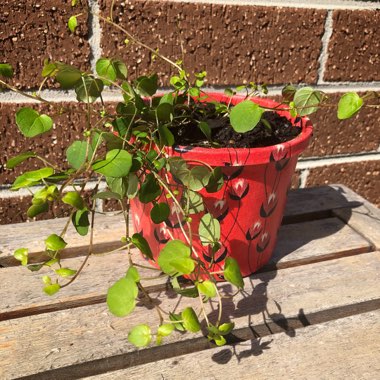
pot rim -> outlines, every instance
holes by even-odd
[[[307,147],[312,136],[313,128],[311,121],[308,117],[298,118],[297,123],[290,115],[288,111],[278,111],[279,114],[284,116],[291,120],[294,125],[298,125],[302,127],[301,133],[293,139],[286,142],[266,147],[252,148],[217,148],[184,146],[176,145],[168,149],[171,156],[180,156],[189,161],[193,160],[202,161],[212,166],[238,166],[263,164],[296,156],[302,153]],[[270,107],[278,106],[280,103],[270,99],[254,97],[250,99],[260,105]],[[213,100],[221,102],[227,102],[231,98],[221,93],[210,92],[206,94],[208,96],[207,101]],[[246,98],[241,95],[235,95],[232,99],[231,104],[237,104]]]

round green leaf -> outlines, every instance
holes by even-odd
[[[158,78],[157,74],[153,74],[153,75],[149,77],[145,76],[142,76],[137,79],[135,85],[135,89],[138,94],[142,96],[152,96],[156,93],[158,86]]]
[[[13,190],[17,190],[23,187],[27,187],[38,183],[43,179],[47,178],[54,174],[54,170],[52,168],[46,167],[35,171],[31,171],[27,172],[16,178],[11,188]]]
[[[155,112],[156,112],[156,116],[159,121],[164,122],[170,122],[173,116],[173,105],[167,102],[163,102],[158,105]]]
[[[74,33],[76,28],[78,24],[77,21],[77,17],[75,16],[71,16],[68,21],[68,27],[71,32]]]
[[[238,263],[234,258],[228,257],[227,257],[225,261],[224,274],[224,278],[229,282],[241,289],[244,288],[244,283],[240,270]]]
[[[113,82],[117,79],[125,80],[127,77],[127,68],[122,61],[105,58],[100,58],[96,63],[96,71],[98,75],[103,77]]]
[[[119,317],[123,317],[127,315],[133,311],[135,307],[136,303],[136,298],[138,294],[138,289],[136,284],[133,279],[124,277],[119,280],[113,285],[108,289],[107,298],[107,304],[111,313]]]
[[[107,152],[105,160],[96,161],[92,166],[93,170],[108,177],[114,177],[118,178],[127,176],[130,170],[132,163],[132,156],[126,150],[115,149]]]
[[[83,210],[78,210],[73,214],[72,219],[72,223],[79,235],[83,236],[87,235],[89,228],[90,224],[88,214],[89,216],[89,213],[87,209],[81,209]]]
[[[132,243],[140,250],[143,254],[144,255],[150,259],[153,259],[153,255],[149,245],[145,238],[140,234],[139,233],[135,233],[131,238]]]
[[[100,192],[93,196],[93,199],[110,199],[121,200],[122,198],[119,194],[114,192],[108,191],[103,191],[105,192]]]
[[[93,103],[96,99],[100,97],[104,87],[103,81],[99,79],[95,79],[91,77],[82,77],[82,80],[78,82],[78,83],[75,87],[75,91],[77,95],[77,100],[82,101],[86,103]]]
[[[197,289],[198,287],[199,292],[211,298],[216,296],[217,292],[216,293],[216,288],[215,284],[211,281],[209,280],[207,280],[197,284]]]
[[[199,233],[201,244],[205,246],[212,244],[219,241],[220,237],[220,226],[219,221],[210,214],[206,214],[201,218],[199,226]]]
[[[195,167],[191,169],[189,174],[187,183],[184,183],[189,189],[194,191],[198,191],[204,188],[208,184],[211,173],[209,169],[207,167],[203,166],[195,166]]]
[[[108,186],[111,191],[112,192],[117,194],[122,198],[126,195],[128,187],[128,182],[127,178],[119,178],[107,177],[106,180]],[[131,173],[128,175],[131,176]]]
[[[137,347],[143,347],[147,346],[151,342],[152,338],[151,330],[149,326],[145,324],[141,324],[137,326],[136,326],[129,332],[128,337],[128,341]]]
[[[170,323],[166,324],[160,325],[157,331],[157,334],[163,336],[167,336],[171,334],[174,330],[174,324],[171,324]]]
[[[322,93],[310,87],[305,87],[296,91],[294,98],[294,103],[298,113],[300,116],[304,116],[308,115],[317,111],[320,103],[322,99]]]
[[[159,125],[158,127],[158,131],[160,139],[160,146],[171,146],[175,143],[175,139],[174,136],[170,130],[166,125]],[[164,103],[163,105],[167,104],[168,103]]]
[[[168,219],[168,218],[170,214],[170,210],[169,206],[165,203],[158,203],[153,206],[153,207],[150,213],[151,218],[154,223],[158,224],[163,222]]]
[[[191,250],[186,244],[179,240],[170,240],[161,251],[158,258],[158,263],[162,271],[167,274],[171,276],[188,274],[192,273],[195,267],[195,263],[193,259],[191,259]]]
[[[34,137],[38,135],[48,131],[52,128],[53,124],[52,119],[48,116],[43,114],[41,115],[36,111],[29,107],[25,107],[16,112],[16,123],[19,129],[24,136],[29,137]]]
[[[55,273],[59,276],[64,277],[69,277],[74,275],[78,272],[77,271],[72,269],[66,268],[61,268],[56,270],[55,269]]]
[[[48,203],[46,202],[41,202],[43,203],[33,204],[27,211],[27,215],[29,218],[33,218],[40,214],[48,211],[49,209]]]
[[[82,73],[76,68],[75,67],[63,64],[59,64],[57,68],[58,70],[56,77],[57,80],[60,84],[62,89],[71,89],[75,87],[81,80],[82,76]]]
[[[6,166],[8,169],[12,169],[29,158],[34,157],[36,157],[36,154],[33,152],[25,152],[13,157],[7,161]]]
[[[222,187],[224,183],[223,175],[221,167],[215,167],[211,173],[209,179],[208,183],[206,187],[206,191],[209,193],[213,193],[219,191]]]
[[[161,193],[161,189],[158,182],[157,181],[152,173],[146,175],[145,179],[140,188],[139,194],[138,192],[140,202],[145,203],[147,203],[151,202],[158,197]]]
[[[234,324],[232,321],[231,323],[227,323],[221,324],[218,328],[219,333],[222,335],[226,335],[230,333],[233,329],[234,328]]]
[[[43,289],[45,293],[51,296],[52,295],[53,295],[59,291],[61,287],[59,287],[61,286],[57,283],[53,284],[50,284],[44,287],[44,289]]]
[[[0,76],[6,77],[9,78],[13,77],[13,69],[11,65],[7,63],[0,63]]]
[[[134,173],[129,173],[128,178],[127,198],[132,199],[137,195],[139,182],[137,175]]]
[[[46,250],[57,251],[66,247],[67,244],[62,237],[61,237],[56,234],[51,234],[45,241]]]
[[[197,316],[195,312],[192,307],[186,307],[181,314],[181,316],[183,320],[183,325],[185,328],[187,330],[194,333],[199,331],[201,327]]]
[[[78,170],[86,161],[86,153],[88,153],[88,157],[90,158],[93,154],[93,150],[91,146],[85,141],[78,141],[80,140],[73,142],[68,148],[66,152],[66,156],[69,163],[71,167]]]
[[[344,94],[340,99],[338,105],[337,117],[341,120],[347,119],[351,117],[360,110],[363,104],[363,100],[358,94],[353,92],[351,92]]]
[[[20,261],[23,266],[26,266],[28,262],[28,251],[30,251],[26,248],[20,248],[16,250],[15,250],[13,254],[14,258],[19,261]]]
[[[134,266],[132,266],[128,268],[127,272],[125,277],[131,279],[136,283],[140,281],[140,276],[138,271],[136,267]]]
[[[62,198],[62,201],[67,204],[72,206],[80,210],[84,208],[85,206],[84,202],[81,196],[78,192],[74,191],[66,193]]]
[[[231,111],[230,116],[230,121],[231,125],[236,132],[242,133],[247,132],[253,129],[259,122],[264,111],[259,105],[249,100],[246,100],[234,106]]]

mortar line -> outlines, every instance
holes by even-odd
[[[326,10],[347,9],[354,10],[371,9],[379,9],[379,3],[370,3],[362,1],[338,0],[326,2],[325,0],[313,0],[309,1],[301,0],[284,1],[278,0],[170,0],[173,2],[189,3],[226,5],[245,6],[283,7],[290,8],[297,8],[320,9]]]
[[[307,183],[307,181],[310,171],[309,169],[304,169],[306,170],[301,170],[299,177],[299,188],[305,188]]]
[[[305,86],[309,86],[327,93],[341,93],[351,91],[361,92],[370,91],[380,91],[380,81],[374,81],[372,82],[323,82],[323,84],[315,84],[317,85],[302,83],[296,85],[300,87]],[[76,102],[76,97],[74,91],[52,90],[44,90],[40,93],[42,97],[56,103],[63,102]],[[36,104],[41,103],[36,100],[24,97],[21,95],[7,91],[0,94],[0,103],[23,103]],[[119,101],[123,99],[118,90],[105,90],[103,93],[103,99],[106,101]],[[226,88],[233,88],[237,85],[226,85],[220,86],[214,85],[202,88],[206,91],[223,93]],[[269,91],[268,96],[273,96],[280,95],[282,87],[281,85],[275,85],[271,86],[267,86]],[[166,92],[170,90],[168,87],[161,87],[157,92]],[[33,94],[33,91],[24,91],[29,94]]]
[[[322,45],[320,55],[318,61],[319,66],[317,74],[317,84],[325,84],[324,80],[324,76],[326,68],[326,64],[328,59],[328,47],[331,36],[333,32],[333,11],[328,10],[325,22],[324,29],[324,33],[322,37]]]
[[[96,73],[96,64],[97,60],[101,57],[102,52],[101,47],[101,27],[98,18],[93,16],[92,14],[99,14],[99,5],[97,0],[88,0],[91,13],[89,14],[90,28],[91,33],[90,37],[88,41],[90,46],[91,55],[90,64],[92,72]]]

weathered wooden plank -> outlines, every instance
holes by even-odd
[[[109,315],[105,304],[99,304],[0,322],[0,359],[3,378],[7,379],[24,375],[33,375],[33,379],[42,378],[76,378],[86,375],[92,375],[161,359],[207,348],[207,342],[197,334],[192,336],[176,334],[166,340],[166,344],[158,348],[136,351],[127,341],[127,332],[132,326],[143,322],[154,325],[154,317],[144,309],[139,309],[129,317],[119,319]],[[246,292],[238,295],[234,302],[226,303],[223,314],[223,320],[233,320],[238,328],[249,332],[252,339],[255,326],[277,326],[277,331],[286,330],[289,335],[296,334],[291,323],[294,318],[305,325],[309,324],[313,314],[320,312],[324,315],[325,320],[334,319],[338,311],[348,306],[355,312],[361,312],[360,305],[365,305],[367,311],[379,306],[380,292],[378,285],[378,276],[380,272],[380,251],[370,253],[259,274],[245,280]],[[162,304],[177,305],[179,298],[167,298]],[[66,366],[70,366],[70,373],[67,368],[53,371]],[[218,311],[214,310],[210,313],[215,316]],[[225,290],[230,287],[225,283]],[[215,309],[215,304],[209,307]],[[29,358],[20,361],[19,358]]]
[[[26,223],[22,223],[6,225],[0,225],[0,265],[5,266],[19,265],[19,262],[13,258],[13,251],[21,247],[29,248],[29,255],[32,262],[37,262],[46,257],[44,253],[44,239],[52,233],[60,234],[68,218],[58,218],[50,220]],[[107,252],[122,246],[120,239],[125,233],[125,224],[122,214],[115,214],[108,215],[97,214],[95,218],[96,227],[94,234],[94,240],[93,253],[100,253]],[[69,257],[86,255],[88,251],[89,236],[83,237],[77,234],[73,226],[70,224],[65,237],[69,247],[61,251],[63,257]]]
[[[95,256],[91,257],[80,277],[71,285],[52,297],[46,296],[42,291],[42,275],[51,273],[50,268],[45,268],[38,272],[31,272],[21,266],[1,268],[0,290],[0,320],[2,320],[67,308],[103,302],[108,287],[125,273],[128,267],[127,257],[125,253],[102,256]],[[274,257],[267,269],[273,267],[282,268],[330,259],[353,254],[368,252],[371,247],[367,241],[338,219],[332,218],[298,224],[285,225],[281,227],[279,240],[276,248]],[[63,266],[75,269],[79,267],[83,258],[84,257],[62,260]],[[141,264],[144,264],[143,258],[135,251],[134,260]],[[164,279],[149,282],[150,286],[164,285]],[[142,276],[150,276],[158,274],[151,271],[142,271]]]
[[[353,207],[360,205],[357,200],[351,200],[346,194],[351,196],[352,192],[347,192],[344,186],[325,186],[319,188],[297,189],[289,192],[288,200],[284,218],[284,224],[329,217],[333,216],[331,209]],[[24,246],[30,248],[30,255],[35,261],[39,261],[43,256],[44,246],[42,237],[47,236],[52,233],[60,233],[67,219],[62,219],[6,225],[0,225],[0,265],[4,266],[19,265],[12,255],[14,250]],[[122,215],[103,215],[97,214],[96,219],[97,229],[96,227],[94,252],[99,253],[111,250],[120,246],[120,237],[124,235],[124,224]],[[87,254],[88,237],[80,237],[70,225],[66,236],[69,246],[63,253],[67,257]]]
[[[364,379],[372,380],[379,377],[380,369],[380,310],[352,316],[300,329],[292,336],[281,333],[244,342],[233,346],[216,348],[199,353],[190,354],[133,367],[96,376],[97,380],[120,380],[125,379],[144,380],[148,378],[152,380],[182,380],[202,379],[206,380],[234,378],[243,380],[280,378],[305,380],[338,379]]]
[[[346,223],[361,234],[368,240],[369,240],[376,249],[380,249],[380,210],[370,203],[346,187],[345,192],[349,198],[361,205],[352,209],[344,207],[333,209],[333,214],[337,216]]]
[[[279,231],[278,242],[274,252],[273,257],[267,267],[272,267],[283,268],[291,266],[300,265],[318,261],[371,251],[372,247],[370,243],[337,218],[328,218],[319,220],[295,224],[283,225]]]
[[[325,186],[301,189],[297,189],[289,192],[287,204],[285,210],[283,224],[292,223],[334,216],[331,210],[337,208],[343,208],[352,209],[361,205],[356,197],[352,197],[353,192],[348,190],[348,188],[342,185],[328,185],[330,186]]]

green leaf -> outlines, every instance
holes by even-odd
[[[93,103],[96,99],[100,97],[104,87],[103,81],[99,79],[95,79],[91,77],[82,77],[82,79],[75,87],[75,91],[77,95],[77,100],[82,101],[86,103]]]
[[[10,64],[6,63],[0,63],[0,76],[6,77],[8,78],[12,78],[14,73],[13,72],[13,68]]]
[[[179,331],[185,331],[185,329],[182,322],[182,318],[180,314],[170,313],[169,314],[169,319],[174,322],[179,322],[173,324],[175,328]]]
[[[197,284],[197,289],[198,287],[199,292],[211,298],[216,296],[217,292],[216,293],[216,288],[215,284],[211,281],[210,280],[206,280]]]
[[[145,238],[140,234],[138,233],[136,233],[132,236],[131,240],[132,242],[143,254],[144,255],[150,259],[153,259],[153,255],[149,245]]]
[[[165,103],[160,103],[155,110],[157,119],[161,122],[170,122],[173,116],[173,107],[170,103],[164,102]]]
[[[244,283],[240,270],[238,263],[234,258],[228,257],[227,257],[225,261],[224,272],[224,277],[227,281],[241,289],[244,288]]]
[[[138,283],[140,280],[140,276],[138,271],[136,267],[134,266],[130,266],[128,269],[125,277],[132,280],[136,283]]]
[[[340,99],[338,105],[337,117],[341,120],[347,119],[351,117],[359,111],[363,105],[364,101],[363,100],[357,93],[353,92],[348,92],[350,93],[345,93]]]
[[[26,137],[34,137],[48,131],[52,128],[53,124],[52,119],[48,116],[44,114],[41,115],[36,111],[29,107],[25,107],[16,112],[16,123],[18,127],[22,134]]]
[[[204,188],[208,184],[211,173],[211,172],[207,167],[203,166],[195,166],[195,167],[191,169],[187,179],[184,184],[186,186],[191,190],[196,191],[198,191]]]
[[[297,90],[296,87],[295,87],[291,85],[286,85],[282,90],[282,95],[285,101],[289,101],[287,102],[293,101],[294,97],[295,94]]]
[[[44,287],[44,289],[43,289],[45,293],[51,296],[58,292],[60,289],[61,288],[59,284],[57,283],[53,284],[50,284]]]
[[[107,79],[113,83],[116,79],[125,80],[127,79],[127,68],[125,64],[121,61],[112,59],[104,58],[100,58],[96,63],[96,71],[98,75],[103,77]]]
[[[170,130],[166,125],[159,125],[158,127],[158,131],[160,139],[160,145],[161,147],[166,146],[171,146],[175,143],[175,139],[174,136]]]
[[[174,98],[173,93],[168,93],[164,95],[160,98],[159,104],[168,103],[172,105],[173,105],[174,101]]]
[[[72,143],[68,148],[66,152],[66,156],[69,164],[73,168],[78,170],[86,161],[86,152],[89,159],[93,155],[93,150],[91,146],[85,141],[81,141],[77,140]]]
[[[221,167],[215,167],[210,174],[207,186],[206,187],[206,191],[209,193],[213,193],[219,191],[222,187],[224,183],[223,175]]]
[[[151,218],[154,223],[158,224],[163,222],[168,219],[168,218],[170,214],[170,210],[169,206],[165,203],[158,203],[153,206],[153,207],[150,213]]]
[[[153,75],[149,77],[145,76],[142,76],[138,78],[135,82],[135,91],[142,96],[152,96],[156,93],[158,86],[158,78],[157,74],[153,74]]]
[[[236,104],[231,110],[230,115],[230,121],[231,125],[236,132],[242,133],[250,131],[256,127],[259,122],[264,111],[259,105],[249,100]]]
[[[296,91],[294,98],[294,103],[298,113],[300,116],[304,116],[308,115],[317,111],[320,103],[323,97],[322,91],[317,91],[310,87],[305,87]]]
[[[116,193],[109,191],[103,191],[105,192],[100,192],[93,196],[93,199],[113,199],[120,200],[123,198],[117,193]]]
[[[222,346],[226,344],[226,339],[221,335],[215,335],[214,334],[213,339],[215,342],[217,346]]]
[[[124,178],[119,178],[107,177],[106,180],[107,184],[109,188],[112,192],[117,194],[122,198],[126,195],[128,187],[129,182],[127,178],[123,177]],[[129,173],[129,178],[132,174],[133,173]]]
[[[66,268],[62,268],[55,270],[55,272],[57,275],[66,278],[64,277],[69,277],[74,275],[78,272],[77,271],[72,269]]]
[[[194,333],[199,331],[201,327],[197,316],[195,312],[192,307],[186,307],[181,314],[181,316],[183,320],[183,324],[186,330],[187,330]]]
[[[106,146],[108,151],[115,149],[122,149],[123,147],[123,140],[119,137],[112,133],[108,132],[104,133],[102,133],[102,137],[105,142]]]
[[[218,328],[219,333],[222,335],[226,335],[230,333],[233,329],[235,325],[232,321],[231,323],[227,323],[221,324]]]
[[[149,326],[145,324],[141,324],[137,326],[136,326],[129,332],[128,337],[128,341],[137,347],[143,347],[148,346],[152,339],[152,337],[151,330]]]
[[[76,68],[72,66],[63,64],[60,63],[57,67],[58,67],[57,76],[56,74],[56,79],[60,84],[62,89],[71,89],[73,88],[81,81],[82,77],[82,73]]]
[[[140,188],[139,195],[138,193],[140,202],[145,203],[147,203],[151,202],[158,197],[161,193],[161,189],[158,182],[157,181],[152,173],[148,173],[150,174],[146,175],[145,179]]]
[[[23,162],[29,158],[34,157],[36,157],[36,154],[33,152],[25,152],[8,160],[6,164],[7,169],[12,169]]]
[[[138,288],[135,281],[131,278],[123,277],[108,289],[107,296],[107,304],[111,313],[119,317],[123,317],[127,315],[133,311],[135,307],[136,303],[136,298],[138,294]]]
[[[92,166],[93,170],[108,177],[114,177],[118,178],[127,176],[130,170],[132,163],[132,158],[131,154],[124,150],[116,149],[107,152],[105,160],[96,161]]]
[[[71,16],[68,21],[68,27],[71,32],[74,33],[76,28],[78,24],[77,21],[77,17],[75,16]]]
[[[173,332],[175,328],[173,324],[167,323],[169,324],[166,324],[160,325],[157,331],[157,334],[161,336],[168,336]]]
[[[62,197],[62,201],[66,204],[70,205],[80,210],[84,208],[85,206],[85,204],[81,196],[78,192],[74,191],[70,191],[72,192],[68,192]]]
[[[48,211],[49,209],[48,203],[46,202],[42,202],[44,203],[34,204],[28,208],[27,212],[27,216],[30,218],[33,218],[40,214]]]
[[[202,245],[206,246],[210,244],[218,242],[220,238],[220,226],[219,221],[210,214],[204,214],[200,221],[199,228],[199,234],[200,240]]]
[[[187,288],[174,288],[175,292],[180,295],[184,297],[195,298],[196,298],[199,296],[199,292],[197,288],[198,287],[189,287]]]
[[[134,173],[129,173],[128,178],[127,198],[132,199],[137,195],[139,182],[137,175]]]
[[[203,211],[204,211],[204,204],[202,196],[196,192],[192,191],[188,191],[188,193],[184,193],[182,201],[182,205],[186,210],[188,206],[188,213],[191,214],[197,214]]]
[[[27,172],[16,178],[11,188],[13,190],[17,190],[23,187],[27,187],[38,183],[43,179],[47,178],[54,174],[54,170],[52,168],[46,167],[35,171],[31,171]]]
[[[82,210],[78,210],[73,214],[72,219],[72,223],[79,235],[83,236],[87,235],[89,228],[90,224],[89,219],[89,212],[86,208]]]
[[[26,248],[20,248],[16,250],[15,250],[13,254],[14,258],[19,261],[20,261],[23,266],[26,266],[28,262],[28,254],[29,250]]]
[[[209,141],[213,140],[212,139],[211,134],[211,129],[208,124],[207,122],[201,121],[198,125],[199,129],[200,129],[207,139]]]
[[[171,276],[181,275],[188,274],[192,273],[195,267],[195,263],[191,256],[191,250],[186,244],[179,240],[170,240],[161,251],[158,258],[158,263],[162,271],[167,274]]]
[[[61,237],[56,234],[52,234],[46,239],[45,240],[45,245],[47,250],[56,251],[60,250],[65,248],[67,244],[62,237]]]
[[[45,59],[44,62],[44,64],[41,75],[45,78],[46,77],[53,77],[57,74],[59,65],[53,62],[51,62],[47,59]]]

